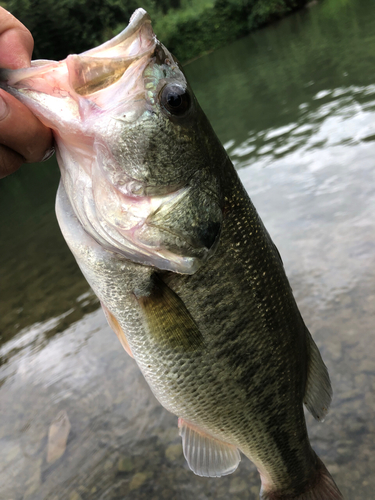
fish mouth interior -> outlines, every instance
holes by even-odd
[[[71,86],[78,95],[87,96],[104,89],[112,85],[122,78],[125,72],[133,62],[140,58],[139,57],[127,58],[121,58],[113,59],[109,61],[105,58],[84,57],[76,55],[68,56],[70,80]]]
[[[154,50],[156,43],[156,37],[151,26],[151,20],[148,14],[142,9],[137,9],[132,16],[128,26],[119,35],[98,47],[85,52],[79,55],[72,55],[68,56],[66,61],[68,67],[70,84],[72,88],[78,95],[87,96],[109,87],[121,79],[127,70],[132,64],[145,56],[149,56]]]

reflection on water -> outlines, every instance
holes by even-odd
[[[373,334],[375,309],[375,97],[374,73],[375,45],[375,4],[367,1],[326,2],[196,61],[186,68],[199,99],[235,163],[243,181],[279,249],[302,313],[326,360],[334,387],[334,404],[323,426],[307,416],[312,444],[327,465],[348,500],[371,499],[375,486],[375,428],[373,422],[375,406],[375,338]],[[258,473],[246,458],[234,474],[217,480],[196,477],[186,468],[177,431],[177,419],[163,410],[150,393],[133,360],[128,357],[107,325],[94,296],[81,276],[58,231],[52,208],[59,175],[54,165],[32,166],[1,182],[0,343],[0,379],[0,500],[187,499],[207,499],[256,500],[259,489]],[[49,432],[59,413],[65,411],[70,425],[68,435],[60,439],[63,455],[55,460],[48,460]]]
[[[250,132],[248,138],[236,147],[234,140],[229,141],[226,146],[237,168],[248,167],[251,163],[256,163],[258,167],[264,167],[284,156],[289,155],[289,161],[299,161],[303,157],[307,157],[309,151],[316,149],[320,150],[342,145],[358,145],[363,142],[375,141],[375,125],[374,121],[375,101],[375,85],[361,87],[353,86],[317,92],[313,99],[318,100],[320,105],[316,108],[315,102],[312,111],[309,103],[301,103],[297,114],[295,122],[277,128],[271,127],[255,134]],[[311,157],[308,162],[310,165]]]

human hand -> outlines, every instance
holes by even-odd
[[[29,163],[41,161],[45,158],[46,152],[50,151],[53,145],[52,132],[35,117],[29,109],[8,93],[0,89],[0,178],[14,172],[24,163]],[[15,69],[30,66],[31,57],[34,44],[32,36],[24,25],[0,6],[0,68],[6,68]]]

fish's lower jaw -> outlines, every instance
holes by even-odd
[[[192,257],[181,257],[174,255],[166,256],[168,255],[163,255],[163,257],[158,258],[158,256],[154,256],[152,265],[159,269],[167,271],[171,271],[180,274],[186,274],[191,275],[198,271],[198,270],[204,262],[200,259]]]
[[[163,271],[170,271],[175,273],[191,275],[197,272],[199,268],[203,265],[205,259],[193,257],[180,256],[167,250],[159,251],[151,247],[145,247],[138,246],[136,249],[118,245],[119,244],[109,244],[100,240],[101,245],[108,250],[121,255],[127,259],[135,263],[156,268]],[[90,235],[95,239],[95,235]]]
[[[138,230],[121,231],[116,228],[105,223],[105,221],[94,221],[95,225],[80,220],[82,225],[90,236],[106,249],[110,251],[121,255],[132,262],[148,266],[151,266],[164,271],[169,271],[181,274],[194,274],[212,254],[212,251],[205,249],[193,249],[182,237],[175,236],[180,241],[180,245],[171,245],[168,249],[168,243],[164,243],[158,234],[154,240],[141,239]],[[88,218],[88,222],[92,222],[93,219]]]

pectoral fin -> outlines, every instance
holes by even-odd
[[[134,358],[127,340],[122,328],[113,314],[109,311],[105,305],[101,302],[102,307],[108,323],[109,325],[116,334],[119,339],[121,344],[127,353],[133,358]]]
[[[180,434],[182,438],[183,452],[190,468],[196,475],[207,477],[219,477],[230,474],[236,470],[241,459],[238,449],[234,446],[216,439],[179,417],[179,424]]]
[[[203,337],[196,324],[180,297],[165,284],[159,276],[155,274],[153,277],[154,283],[150,295],[146,297],[137,297],[139,303],[142,309],[150,333],[159,344],[164,344],[166,348],[181,349],[189,351],[201,348],[204,344]]]
[[[307,334],[309,342],[309,362],[305,392],[304,403],[315,419],[323,421],[328,411],[332,398],[332,390],[328,371],[323,361],[319,350],[311,336],[311,335],[307,330]]]

